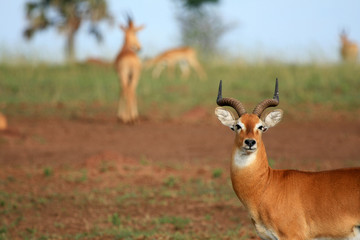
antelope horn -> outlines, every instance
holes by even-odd
[[[235,110],[240,118],[242,115],[246,113],[246,111],[244,107],[241,102],[236,99],[232,98],[222,98],[222,80],[220,80],[218,93],[217,100],[218,101],[216,101],[219,106],[229,106],[235,109]]]
[[[260,117],[264,110],[269,107],[274,107],[278,105],[279,103],[279,95],[278,84],[278,80],[276,77],[276,81],[274,94],[273,99],[268,99],[264,100],[257,105],[253,111],[253,114],[255,114],[259,117]]]
[[[127,21],[129,28],[133,23],[133,22],[132,18],[128,12],[127,11],[126,16]]]

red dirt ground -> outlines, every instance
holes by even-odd
[[[215,119],[203,119],[191,122],[171,121],[164,122],[158,121],[143,121],[134,125],[125,125],[117,123],[114,119],[89,120],[85,119],[74,120],[52,119],[10,119],[10,129],[0,133],[1,140],[0,162],[1,166],[32,166],[49,164],[56,166],[67,164],[80,164],[91,157],[104,152],[111,152],[127,158],[139,159],[144,156],[152,161],[177,161],[181,163],[190,163],[194,159],[214,162],[216,165],[227,166],[233,140],[233,133]],[[269,158],[277,160],[275,167],[294,167],[312,171],[314,160],[324,169],[335,167],[347,166],[359,163],[360,131],[360,120],[356,121],[330,121],[292,122],[286,121],[271,129],[263,135]]]
[[[184,115],[183,119],[175,121],[164,121],[144,120],[134,125],[122,125],[114,119],[79,119],[73,120],[59,119],[9,118],[9,130],[0,133],[0,191],[39,197],[46,196],[52,191],[63,193],[76,189],[86,192],[90,189],[110,189],[120,183],[132,187],[158,187],[170,176],[187,181],[200,178],[206,181],[212,178],[212,170],[217,168],[224,169],[221,179],[226,185],[229,177],[228,168],[233,139],[233,133],[211,116],[201,114],[196,118]],[[275,168],[293,168],[305,170],[321,170],[344,167],[360,166],[360,121],[308,121],[285,121],[263,135],[271,165]],[[65,232],[69,234],[88,231],[92,224],[89,218],[94,217],[105,211],[114,212],[114,207],[97,209],[96,206],[82,210],[71,202],[77,200],[76,196],[70,200],[65,199],[54,204],[59,204],[67,210],[58,211],[50,205],[41,207],[43,213],[36,213],[31,209],[25,209],[22,216],[22,222],[18,224],[20,230],[36,227],[37,232]],[[220,229],[225,229],[230,226],[235,226],[236,220],[246,225],[251,223],[241,206],[229,202],[207,204],[197,201],[187,201],[182,198],[173,197],[173,209],[154,207],[143,202],[143,206],[131,205],[116,211],[127,216],[134,216],[140,214],[147,216],[157,216],[163,211],[195,218],[200,214],[213,213],[213,221],[217,221]],[[49,180],[42,174],[45,168],[52,168],[54,176]],[[81,169],[87,169],[87,184],[81,184]],[[2,224],[9,224],[16,218],[10,214],[2,220]],[[66,227],[54,227],[54,223],[60,219]],[[8,230],[9,236],[17,236],[15,228]],[[196,227],[198,231],[207,226],[200,225]],[[75,221],[73,216],[78,216],[81,221]],[[67,179],[59,185],[60,179]]]

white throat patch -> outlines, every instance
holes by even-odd
[[[254,153],[247,154],[243,151],[237,148],[234,153],[233,160],[235,165],[240,168],[243,168],[248,166],[255,161],[256,157],[257,151],[253,152]]]

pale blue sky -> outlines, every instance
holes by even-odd
[[[260,0],[245,1],[233,0],[222,0],[218,7],[218,10],[225,22],[237,23],[237,27],[225,35],[219,45],[232,57],[244,59],[248,61],[272,59],[278,59],[291,62],[318,61],[338,61],[339,34],[344,27],[349,34],[350,39],[360,43],[360,0],[308,0],[296,1],[274,0],[270,1]],[[108,0],[111,13],[115,16],[116,25],[112,28],[105,25],[101,28],[105,34],[105,41],[99,46],[93,38],[88,37],[86,25],[82,27],[76,42],[78,59],[83,59],[89,56],[113,59],[120,48],[123,40],[122,32],[117,28],[117,24],[124,21],[123,14],[127,11],[131,11],[137,24],[145,24],[146,28],[137,35],[143,46],[142,56],[152,56],[167,48],[180,45],[178,28],[175,19],[175,5],[173,0]],[[1,0],[0,5],[0,54],[2,59],[7,56],[21,56],[46,60],[57,61],[63,59],[64,37],[52,29],[38,34],[29,43],[22,38],[22,32],[26,25],[24,10],[25,0],[15,0],[9,1]]]

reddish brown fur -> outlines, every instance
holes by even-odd
[[[97,66],[108,67],[112,65],[111,62],[106,61],[101,59],[90,57],[85,60],[85,64],[93,65]]]
[[[135,33],[144,27],[134,27],[134,26],[131,20],[126,28],[122,26],[121,27],[125,34],[124,44],[120,52],[117,56],[115,62],[115,66],[120,82],[122,95],[120,97],[118,109],[118,118],[126,123],[135,121],[138,117],[138,113],[136,91],[140,75],[141,69],[141,62],[136,53],[141,47],[138,41]]]
[[[170,49],[162,53],[156,57],[152,59],[147,62],[147,66],[155,65],[155,67],[152,74],[155,79],[159,77],[164,66],[161,65],[166,64],[172,74],[174,68],[176,64],[183,62],[188,65],[183,65],[183,68],[180,68],[182,73],[182,78],[187,79],[190,73],[189,66],[193,68],[196,72],[201,80],[206,78],[206,74],[198,60],[196,52],[193,48],[189,47],[181,47],[177,48]]]
[[[231,169],[231,178],[234,190],[241,201],[248,210],[259,233],[263,232],[259,225],[262,225],[274,232],[281,239],[312,239],[322,237],[332,237],[343,238],[351,235],[355,226],[360,224],[360,168],[342,169],[319,172],[304,172],[292,170],[274,170],[269,167],[265,147],[261,138],[261,131],[253,128],[259,122],[259,118],[253,114],[245,114],[239,119],[246,125],[246,130],[236,134],[234,151],[241,148],[245,138],[254,138],[257,142],[257,151],[256,160],[249,166],[240,169],[232,160]]]
[[[358,47],[356,43],[349,40],[345,32],[343,32],[340,36],[342,45],[341,46],[340,53],[343,61],[352,62],[353,62],[357,61],[358,55]]]
[[[6,130],[8,126],[7,121],[7,120],[6,116],[1,113],[0,114],[0,131],[5,130]]]

